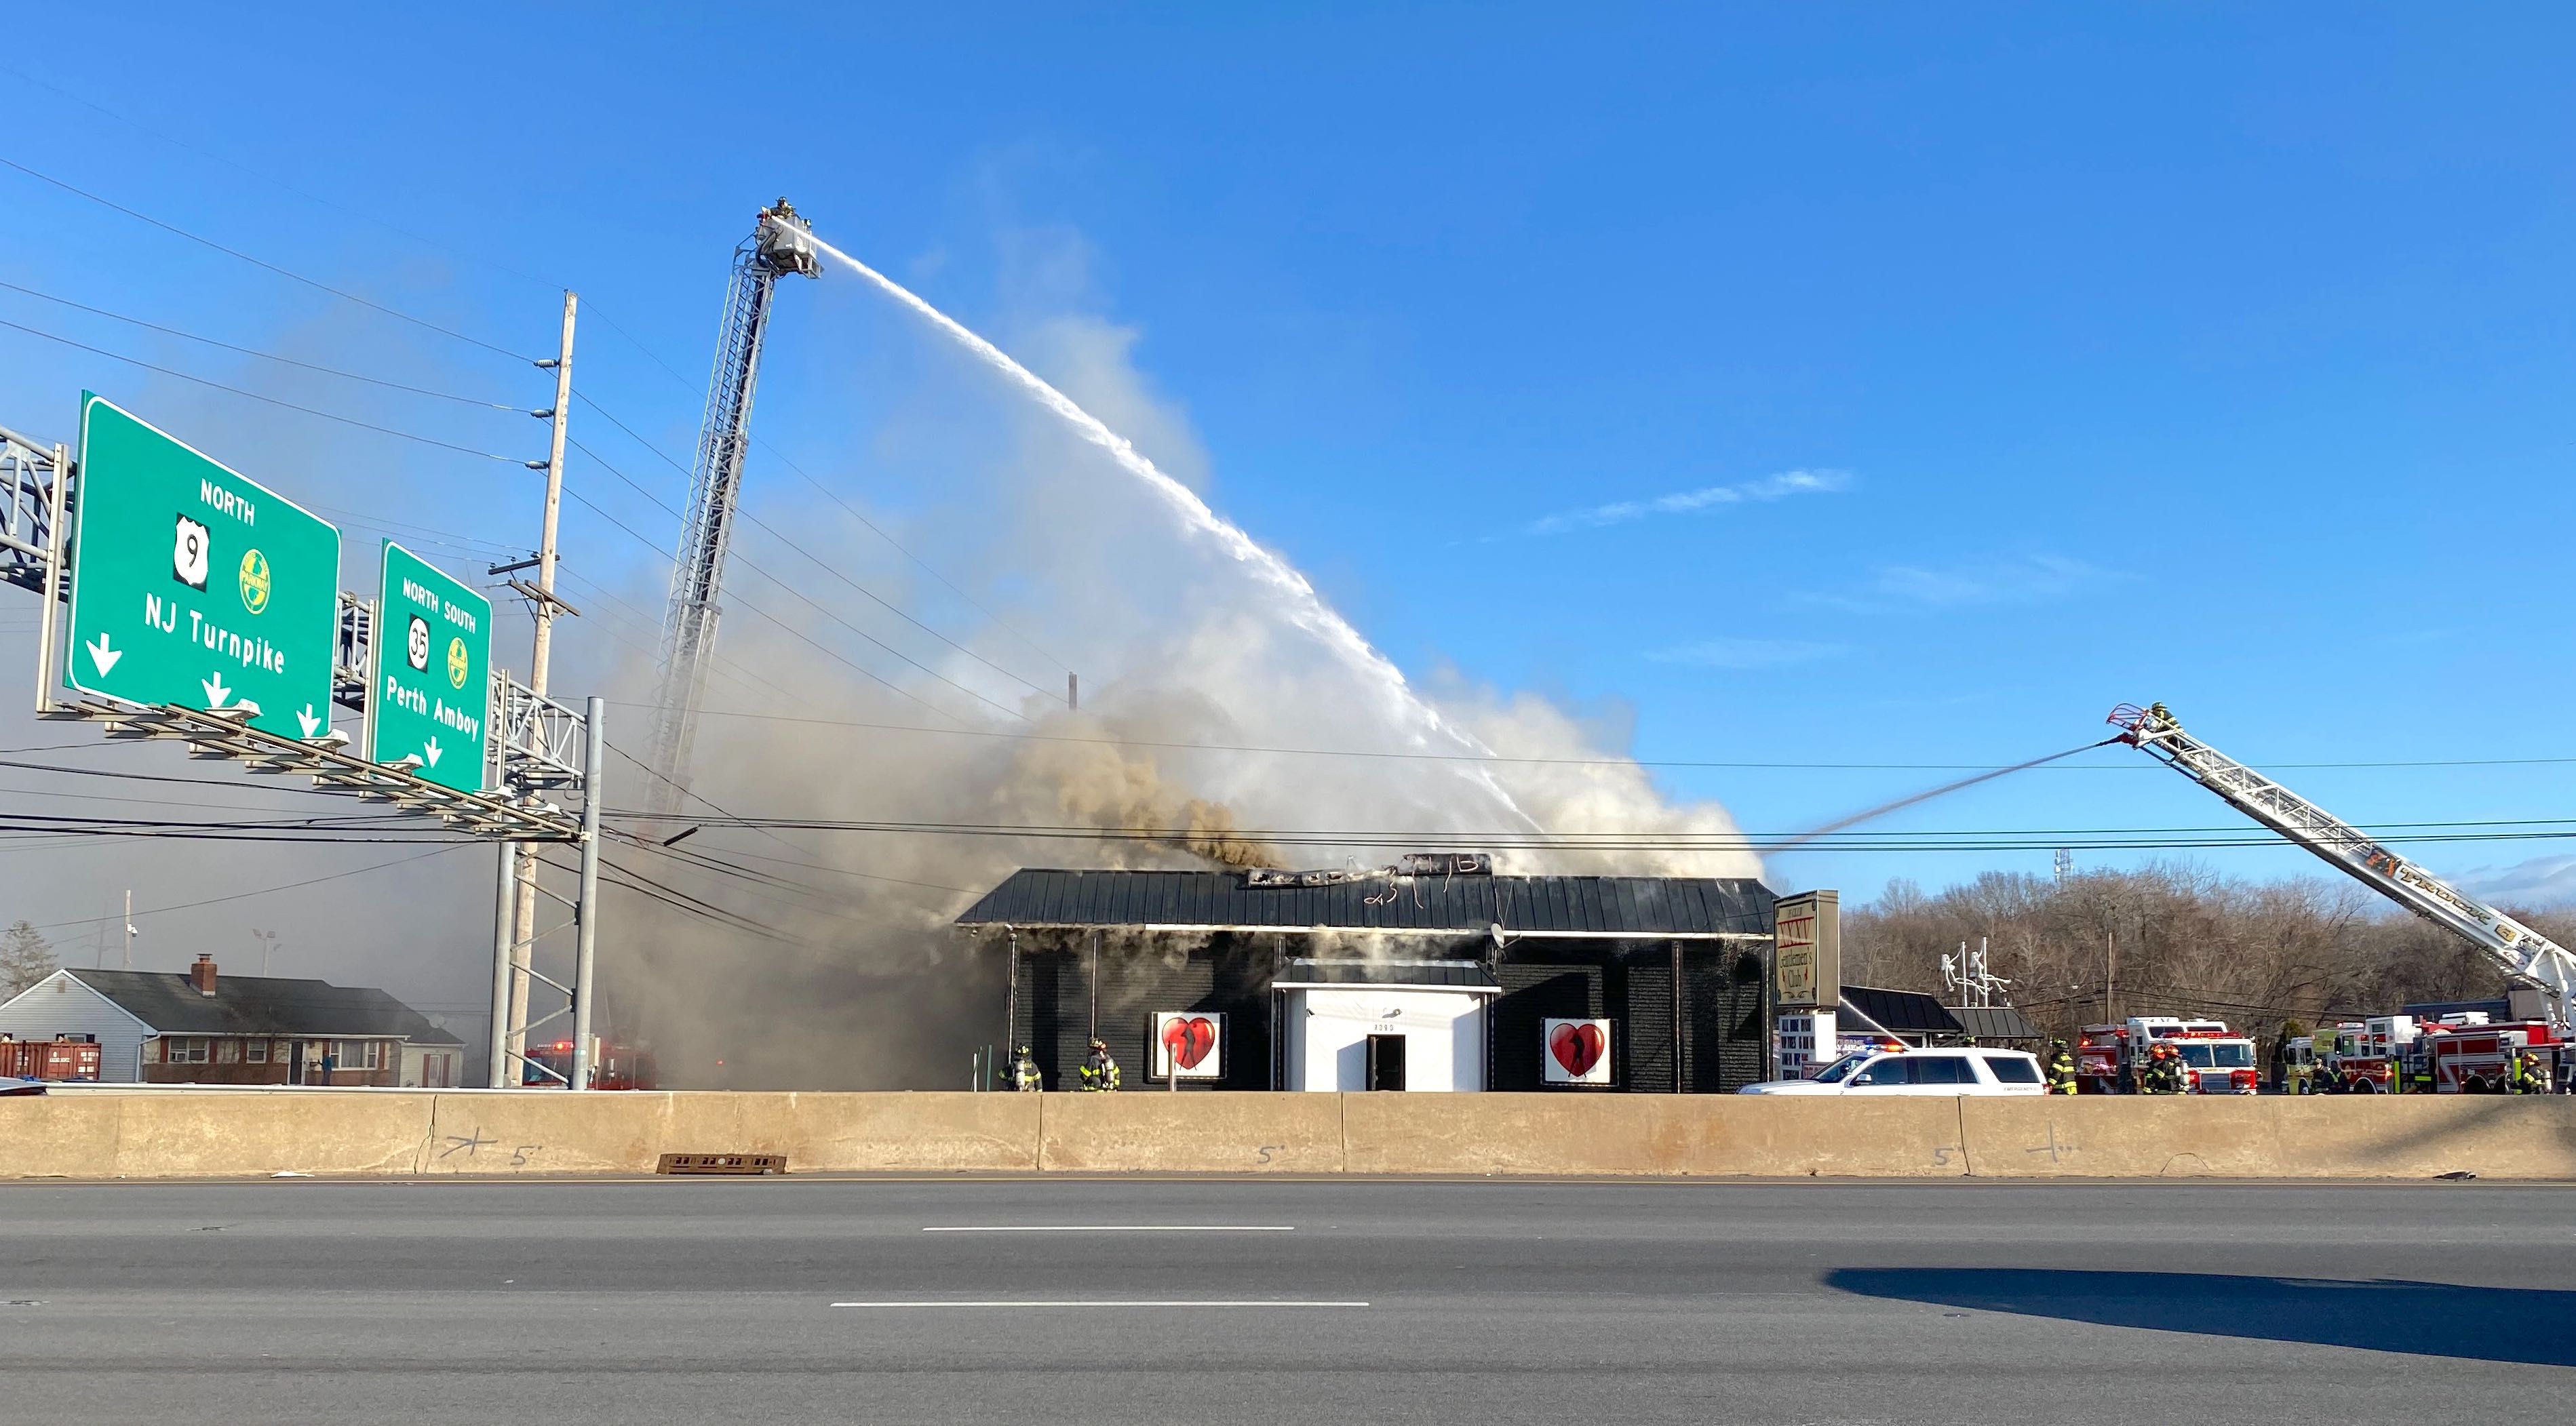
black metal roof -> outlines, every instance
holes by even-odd
[[[1931,994],[1889,989],[1846,985],[1840,991],[1842,1007],[1857,1013],[1879,1028],[1893,1035],[1956,1035],[1964,1033],[1961,1023]]]
[[[1289,959],[1274,984],[1370,985],[1420,987],[1429,986],[1499,991],[1499,981],[1481,962],[1463,960],[1311,959]]]
[[[1243,928],[1300,931],[1322,928],[1406,932],[1480,933],[1498,924],[1509,934],[1703,937],[1770,934],[1774,895],[1756,880],[1601,876],[1456,876],[1378,877],[1323,886],[1250,887],[1240,871],[1126,871],[1021,869],[956,918],[959,925],[1034,928],[1117,927]]]
[[[1947,1013],[1960,1023],[1966,1033],[1982,1042],[1993,1042],[2040,1039],[2041,1031],[2029,1022],[2016,1008],[2005,1006],[1989,1007],[1946,1007]]]
[[[64,972],[101,994],[157,1032],[182,1034],[362,1037],[395,1036],[425,1045],[454,1045],[462,1042],[380,988],[336,987],[322,980],[218,975],[214,997],[202,995],[187,975],[178,973],[68,969]]]

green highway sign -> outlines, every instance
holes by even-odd
[[[414,775],[456,790],[484,792],[490,696],[489,654],[491,601],[388,539],[382,549],[380,596],[374,617],[363,758],[386,764],[417,757]]]
[[[173,704],[200,710],[254,710],[250,725],[288,737],[314,738],[328,731],[338,615],[339,535],[337,528],[93,394],[83,395],[65,682],[78,691],[137,704]]]

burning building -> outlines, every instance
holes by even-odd
[[[1410,856],[1393,867],[1314,872],[1020,869],[956,919],[985,949],[1008,958],[1007,991],[992,1021],[1009,1046],[1031,1045],[1048,1089],[1073,1088],[1090,1039],[1105,1041],[1127,1075],[1127,1087],[1324,1090],[1728,1092],[1765,1074],[1774,895],[1753,878],[1495,875],[1484,856]]]

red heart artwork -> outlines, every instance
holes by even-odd
[[[1549,1048],[1555,1059],[1570,1076],[1581,1077],[1598,1062],[1605,1048],[1605,1038],[1600,1026],[1590,1023],[1560,1023],[1550,1035]]]
[[[1172,1062],[1182,1070],[1196,1069],[1215,1046],[1216,1032],[1213,1023],[1205,1017],[1175,1018],[1166,1023],[1161,1041]]]

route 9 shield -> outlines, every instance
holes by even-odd
[[[389,764],[416,757],[415,776],[464,792],[485,791],[491,682],[489,672],[491,601],[388,539],[382,546],[380,592],[374,624],[363,758]]]
[[[74,690],[128,703],[250,713],[250,726],[293,738],[315,738],[329,729],[338,606],[339,531],[320,518],[93,394],[83,393],[76,510],[70,535],[71,597],[63,679]]]

